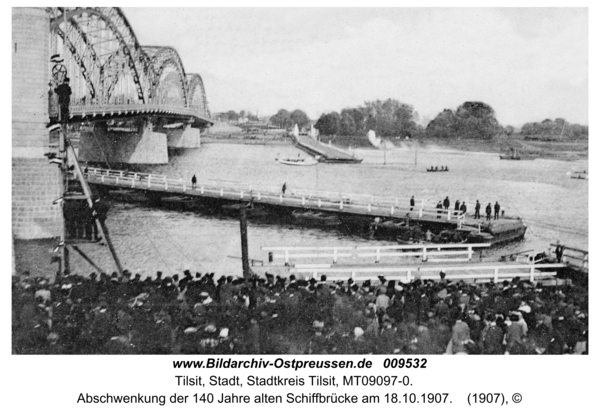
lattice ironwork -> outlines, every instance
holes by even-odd
[[[193,108],[197,108],[205,117],[210,118],[210,113],[206,94],[202,78],[199,74],[194,73],[187,75],[188,107]]]
[[[198,109],[197,116],[208,120],[209,114],[204,86],[199,75],[187,75],[180,57],[175,48],[154,46],[141,47],[134,32],[120,8],[100,7],[78,7],[76,8],[52,8],[50,29],[51,33],[51,52],[63,57],[70,77],[73,94],[71,100],[73,105],[83,106],[130,105],[135,106],[160,104],[161,96],[165,105]]]

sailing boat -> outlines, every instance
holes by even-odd
[[[371,144],[376,147],[379,148],[382,142],[382,139],[377,137],[375,131],[371,130],[369,130],[367,136],[368,139]]]
[[[318,141],[319,132],[318,129],[314,128],[314,127],[311,123],[309,136],[316,141]]]

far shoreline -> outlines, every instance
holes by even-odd
[[[389,139],[396,148],[415,148],[415,142],[419,143],[419,149],[440,152],[444,151],[466,153],[475,153],[501,155],[505,154],[509,148],[515,148],[523,157],[523,161],[539,158],[543,159],[567,161],[589,160],[589,152],[588,141],[547,142],[531,141],[526,141],[521,138],[495,138],[491,140],[483,140],[424,138],[425,139],[399,140]],[[202,137],[202,144],[223,143],[238,145],[257,145],[280,146],[293,145],[291,138],[283,136],[250,137],[239,134],[228,134],[221,137],[217,134]],[[325,136],[321,138],[321,142],[328,143],[341,149],[370,150],[378,150],[370,145],[366,138],[358,137],[333,137]]]

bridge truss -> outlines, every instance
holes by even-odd
[[[64,60],[73,93],[71,97],[71,106],[89,113],[100,107],[141,107],[158,108],[163,107],[178,108],[183,116],[191,114],[199,120],[210,121],[210,113],[203,82],[199,74],[186,73],[180,57],[173,47],[141,46],[131,26],[119,8],[103,7],[78,7],[76,8],[52,8],[50,27],[51,55],[58,55]]]

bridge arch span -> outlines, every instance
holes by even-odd
[[[188,107],[193,108],[198,108],[199,112],[205,116],[206,118],[210,118],[210,113],[207,100],[206,93],[203,82],[202,77],[198,74],[194,73],[192,74],[188,74],[187,79],[187,85]]]
[[[50,15],[50,55],[57,55],[64,60],[68,75],[71,79],[71,118],[97,121],[96,114],[106,118],[134,113],[175,114],[180,117],[194,117],[199,124],[211,123],[203,82],[199,75],[187,75],[182,60],[176,49],[169,46],[141,46],[132,28],[120,8],[85,7],[65,8],[46,8]],[[58,109],[55,100],[49,100],[51,117],[57,116]]]
[[[50,30],[53,37],[52,54],[58,53],[64,58],[70,74],[75,101],[95,103],[108,103],[117,90],[116,86],[121,86],[121,98],[136,101],[143,104],[147,101],[149,87],[147,65],[147,59],[130,25],[120,9],[116,8],[52,8],[51,13]],[[62,40],[62,44],[56,40],[58,36]]]
[[[153,100],[159,96],[160,92],[164,93],[165,87],[172,87],[176,85],[179,89],[179,93],[181,97],[180,105],[187,106],[188,101],[186,83],[186,76],[184,67],[178,52],[173,47],[145,46],[142,48],[148,57],[153,70],[152,85],[150,91],[150,99]],[[172,81],[176,79],[177,83]],[[171,74],[176,74],[176,77]]]

